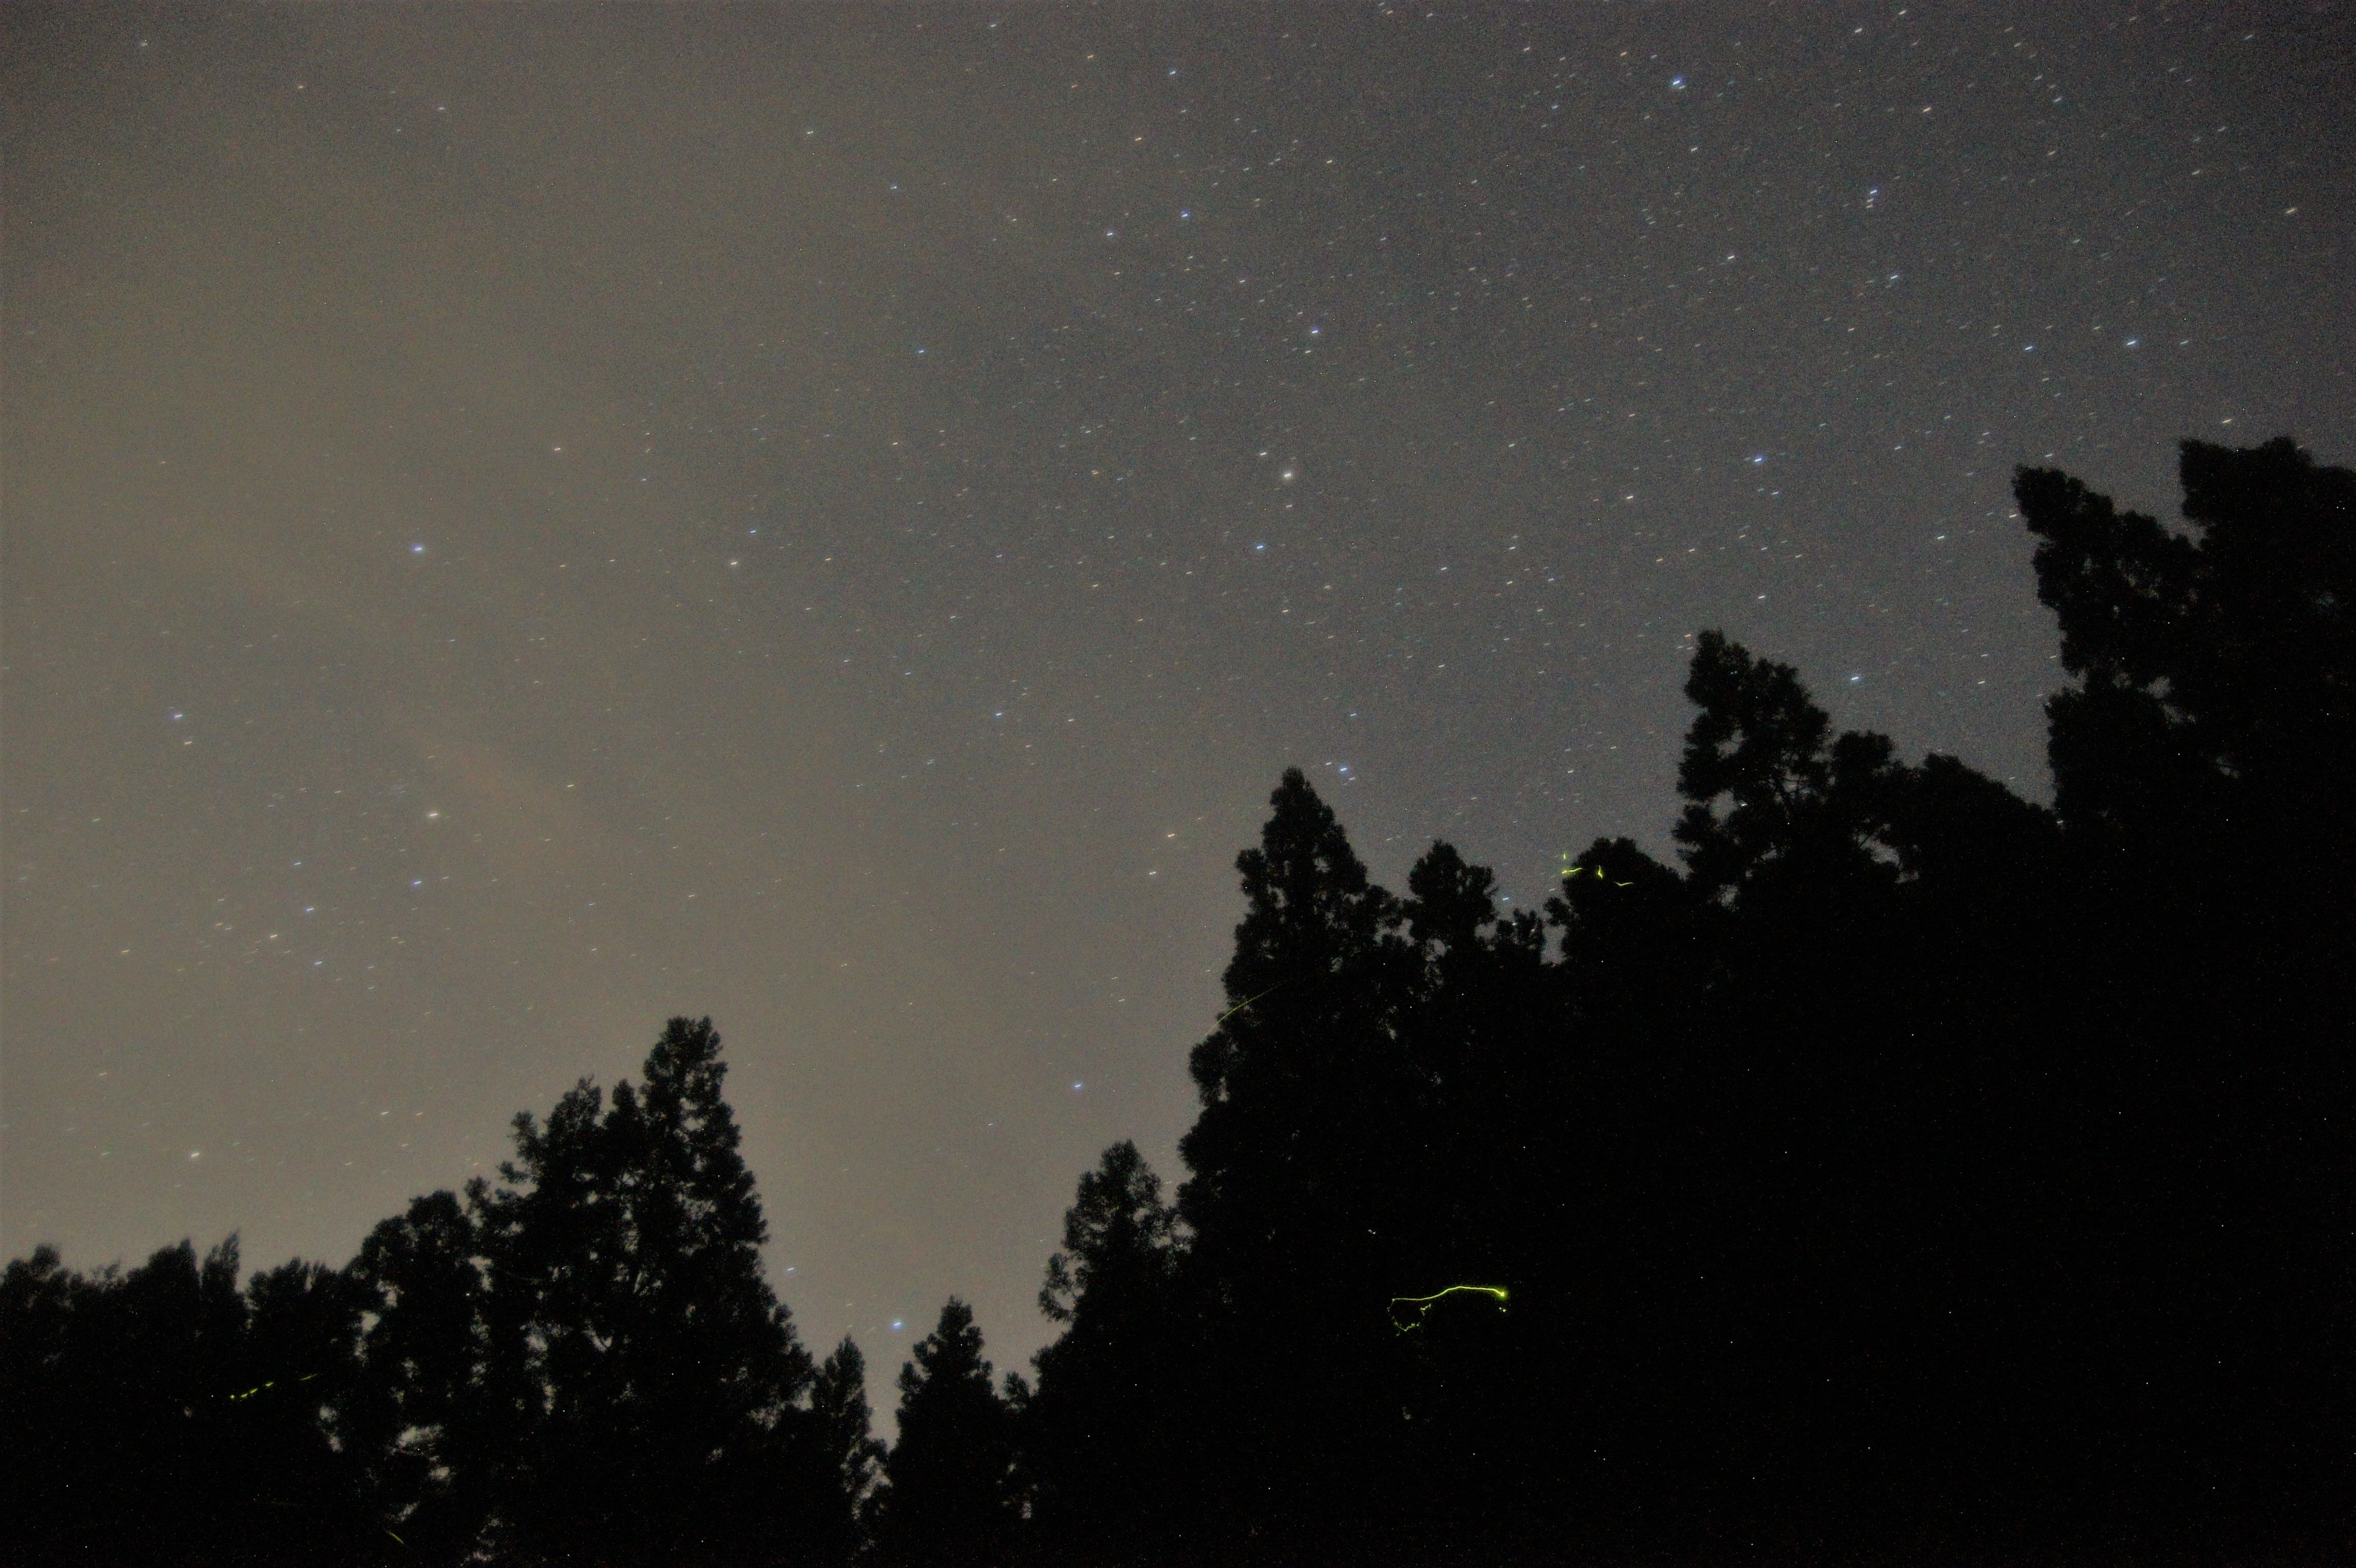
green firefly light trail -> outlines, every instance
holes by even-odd
[[[277,1386],[276,1380],[271,1380],[244,1391],[228,1395],[228,1402],[238,1402],[249,1400],[267,1390]],[[297,1383],[308,1382],[316,1380],[320,1374],[313,1373],[294,1380]]]
[[[1273,993],[1274,990],[1280,989],[1283,983],[1280,981],[1279,985],[1270,988],[1237,1004],[1219,1016],[1215,1025],[1215,1028],[1223,1026],[1231,1017],[1249,1007],[1255,1003]]]
[[[1404,1306],[1414,1308],[1412,1316],[1398,1325],[1398,1331],[1403,1333],[1420,1326],[1425,1316],[1434,1305],[1450,1296],[1460,1294],[1474,1294],[1492,1297],[1503,1310],[1507,1303],[1508,1294],[1505,1288],[1473,1284],[1455,1284],[1426,1296],[1417,1297],[1401,1296],[1389,1299],[1395,1319],[1400,1316],[1398,1309]]]

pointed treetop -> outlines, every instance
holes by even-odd
[[[1122,1140],[1103,1151],[1098,1168],[1080,1176],[1076,1200],[1065,1217],[1063,1250],[1050,1256],[1039,1301],[1041,1312],[1054,1322],[1071,1322],[1083,1298],[1108,1276],[1141,1272],[1156,1278],[1167,1266],[1175,1227],[1175,1213],[1162,1203],[1162,1183],[1130,1140]]]
[[[1236,864],[1250,907],[1237,930],[1237,953],[1225,975],[1229,1002],[1241,1004],[1282,981],[1329,975],[1373,946],[1396,916],[1388,896],[1370,886],[1366,874],[1333,812],[1298,768],[1287,770],[1270,799],[1272,810],[1258,847],[1241,852]]]

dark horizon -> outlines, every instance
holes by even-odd
[[[1337,815],[1299,768],[1283,774],[1258,843],[1236,858],[1246,908],[1221,983],[1229,1005],[1188,1055],[1200,1101],[1173,1188],[1127,1138],[1080,1176],[1035,1302],[1056,1337],[1023,1368],[994,1367],[970,1305],[952,1292],[897,1375],[893,1443],[877,1442],[862,1348],[807,1343],[760,1261],[769,1232],[711,1018],[670,1018],[635,1083],[578,1083],[548,1114],[514,1117],[511,1162],[380,1220],[351,1263],[242,1272],[235,1240],[86,1277],[45,1246],[0,1277],[0,1459],[23,1501],[8,1546],[27,1562],[637,1564],[709,1560],[832,1568],[1047,1568],[1105,1561],[1205,1564],[1798,1561],[2324,1564],[2356,1548],[2349,1508],[2350,1028],[2355,1025],[2356,470],[2318,465],[2286,437],[2252,448],[2182,444],[2187,538],[2051,469],[2021,469],[2014,487],[2072,682],[2047,706],[2057,806],[2029,803],[1949,755],[1906,759],[1884,735],[1835,729],[1797,671],[1708,629],[1695,639],[1673,869],[1619,835],[1568,858],[1543,913],[1505,907],[1491,872],[1435,841],[1396,895],[1370,879]]]

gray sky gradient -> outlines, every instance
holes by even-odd
[[[250,1263],[349,1256],[372,1221],[498,1163],[515,1111],[542,1112],[577,1077],[630,1077],[669,1014],[712,1015],[775,1233],[770,1272],[815,1347],[853,1331],[885,1375],[952,1292],[972,1300],[1001,1368],[1047,1337],[1031,1302],[1075,1179],[1108,1141],[1134,1135],[1168,1177],[1239,904],[1232,868],[1284,766],[1306,767],[1386,882],[1441,835],[1536,901],[1565,851],[1623,832],[1665,854],[1690,634],[1709,626],[1798,669],[1838,722],[1961,757],[2045,800],[2040,700],[2061,678],[2007,489],[2014,464],[2051,462],[2171,517],[2175,441],[2296,435],[2337,463],[2351,448],[2356,36],[2346,6],[1055,6],[9,8],[0,18],[5,191],[5,1059],[0,1249],[57,1241],[78,1267],[240,1230]]]

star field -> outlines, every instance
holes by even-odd
[[[2346,10],[2091,5],[1946,8],[420,7],[97,14],[23,6],[5,16],[6,281],[5,1251],[57,1240],[76,1267],[241,1230],[249,1261],[348,1257],[375,1219],[497,1165],[514,1111],[543,1112],[579,1075],[629,1076],[669,1014],[712,1015],[774,1230],[770,1274],[814,1344],[851,1330],[888,1371],[896,1337],[961,1294],[1009,1368],[1047,1337],[1032,1301],[1075,1179],[1106,1143],[1133,1134],[1167,1176],[1194,1103],[1184,1051],[1211,1026],[1238,902],[1232,868],[1284,766],[1304,766],[1387,884],[1442,834],[1527,903],[1546,897],[1564,850],[1622,832],[1665,855],[1690,639],[1708,626],[1798,670],[1837,721],[1963,759],[2046,800],[2041,699],[2062,678],[2008,487],[2017,463],[2060,465],[2141,510],[2174,515],[2174,442],[2297,435],[2328,463],[2350,461],[2355,30]]]

